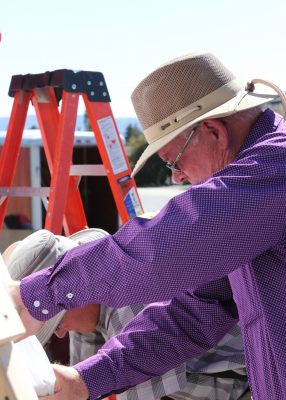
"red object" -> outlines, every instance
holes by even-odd
[[[0,159],[0,188],[12,186],[14,175],[19,154],[24,127],[30,99],[34,105],[39,126],[42,135],[43,145],[51,176],[49,200],[45,223],[45,228],[56,234],[61,234],[63,228],[67,236],[88,226],[79,190],[77,186],[78,178],[70,175],[79,96],[82,95],[90,122],[120,217],[123,224],[132,217],[138,215],[143,211],[134,179],[130,177],[131,170],[108,100],[93,101],[89,98],[94,95],[95,89],[86,88],[84,85],[90,86],[93,78],[100,74],[100,80],[96,87],[106,85],[102,74],[82,71],[80,76],[68,69],[34,75],[20,75],[12,77],[9,94],[15,97],[7,132]],[[0,228],[1,230],[9,197],[0,205]],[[107,89],[98,88],[99,96],[108,96]],[[58,106],[59,94],[59,87],[62,100],[60,111]],[[70,90],[78,87],[80,90]]]
[[[32,94],[28,93],[18,92],[15,96],[7,132],[5,142],[1,151],[0,164],[0,187],[10,187],[12,184],[16,169],[16,165],[19,155],[23,131],[30,99]],[[0,208],[0,228],[2,228],[8,201],[8,196],[2,204]]]

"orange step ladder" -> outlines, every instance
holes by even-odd
[[[82,71],[76,72],[65,69],[39,74],[16,75],[12,77],[9,94],[14,100],[5,140],[0,158],[0,231],[2,228],[9,196],[35,196],[48,197],[48,202],[45,223],[45,228],[56,234],[62,234],[62,228],[67,236],[86,227],[87,223],[78,186],[80,177],[84,175],[107,175],[111,189],[122,223],[126,222],[132,217],[140,215],[143,211],[134,180],[131,176],[131,169],[111,110],[109,95],[103,74],[99,72]],[[51,175],[50,188],[29,188],[12,186],[21,145],[24,127],[30,101],[34,107],[42,137],[44,150]],[[82,96],[102,161],[103,165],[72,165],[72,157],[79,97]]]

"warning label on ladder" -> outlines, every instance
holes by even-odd
[[[136,192],[135,188],[131,188],[127,194],[124,199],[124,202],[128,211],[128,213],[130,216],[131,217],[135,217],[141,214],[142,214],[142,210],[137,193]]]
[[[133,181],[130,177],[129,175],[118,179],[118,180],[121,190],[124,201],[125,206],[127,210],[129,217],[133,218],[140,215],[144,212],[143,211],[137,192],[134,186],[133,185]]]
[[[119,141],[117,133],[113,122],[112,117],[107,117],[102,119],[98,120],[99,127],[108,155],[114,174],[117,174],[122,172],[128,170],[128,166],[127,166],[123,151]]]

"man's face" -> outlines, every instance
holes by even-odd
[[[55,332],[55,335],[60,338],[64,337],[68,331],[76,331],[82,333],[90,333],[94,331],[98,322],[100,313],[100,305],[96,304],[92,304],[86,306],[82,308],[75,308],[70,310],[66,312],[59,326]]]
[[[194,184],[198,183],[212,176],[217,171],[225,166],[230,161],[228,158],[228,149],[221,146],[220,135],[223,133],[216,134],[206,126],[205,127],[202,123],[195,131],[187,145],[177,164],[177,168],[181,171],[172,171],[172,178],[175,183],[179,183],[188,182]],[[184,146],[188,137],[193,129],[189,129],[184,132],[186,133],[180,135],[161,149],[158,153],[159,157],[165,162],[172,164]]]

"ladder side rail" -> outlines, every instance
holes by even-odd
[[[63,92],[62,104],[57,133],[54,158],[53,163],[53,169],[51,179],[51,190],[46,218],[45,228],[57,234],[61,234],[63,224],[63,220],[69,188],[69,172],[72,161],[72,157],[74,141],[74,134],[75,130],[79,95]],[[75,214],[76,212],[76,203],[73,208]],[[66,232],[68,235],[70,232]]]
[[[35,108],[37,118],[43,141],[43,145],[51,176],[53,173],[53,165],[55,156],[58,127],[60,119],[60,115],[55,94],[54,89],[50,87],[43,88],[34,90],[33,104]],[[65,216],[63,221],[65,233],[68,235],[84,228],[87,226],[87,222],[81,197],[79,190],[77,186],[78,179],[75,175],[68,178],[68,193],[66,201]],[[50,226],[48,220],[51,221],[51,216],[49,216],[45,226]]]
[[[53,166],[53,162],[55,150],[56,140],[56,134],[59,122],[60,115],[56,98],[54,93],[54,89],[50,87],[46,87],[42,88],[38,88],[33,90],[33,95],[32,102],[35,109],[37,119],[41,133],[43,144],[43,146],[49,168],[50,174],[52,174]]]
[[[68,180],[68,193],[66,201],[65,214],[64,225],[64,229],[66,236],[68,236],[83,229],[88,227],[88,224],[85,213],[83,203],[80,192],[78,186],[78,177],[74,176],[70,176]]]
[[[20,91],[15,94],[11,115],[9,122],[6,136],[1,153],[0,162],[0,187],[5,186],[11,186],[15,175],[17,162],[19,156],[24,127],[28,108],[32,93]],[[2,229],[9,197],[7,197],[0,207],[0,230]]]
[[[100,154],[104,165],[106,169],[107,175],[113,195],[122,223],[126,222],[131,218],[143,213],[143,208],[138,193],[134,178],[131,178],[131,170],[127,156],[109,103],[107,102],[90,102],[86,94],[82,94],[91,126],[94,132]],[[117,157],[119,154],[119,160],[113,159],[112,148],[113,143],[117,148]],[[110,136],[111,144],[109,149],[107,144],[109,135],[108,130],[110,130]],[[104,128],[105,122],[107,129]]]

